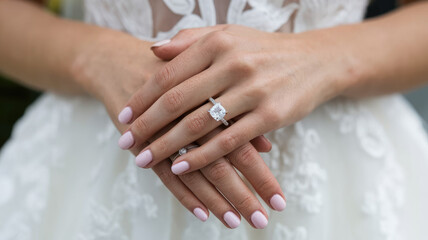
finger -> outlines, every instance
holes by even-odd
[[[209,209],[225,224],[226,223],[232,228],[237,227],[240,222],[240,215],[220,193],[212,185],[201,173],[200,171],[196,171],[184,176],[179,176],[179,180],[170,170],[171,162],[167,160],[160,163],[153,167],[155,172],[167,187],[187,209],[193,213],[196,217],[202,221],[206,221],[209,215]],[[160,131],[151,139],[148,141],[152,141],[160,136],[171,128],[174,124],[170,124],[164,129]],[[194,202],[196,197],[198,204]],[[131,150],[135,153],[135,149]]]
[[[235,228],[239,226],[240,222],[240,215],[233,207],[220,193],[202,174],[199,170],[191,173],[180,176],[181,181],[195,194],[197,198],[201,200],[210,211],[227,227],[231,228]]]
[[[202,221],[206,221],[209,215],[209,212],[205,205],[201,202],[183,182],[177,176],[172,173],[170,169],[171,163],[170,161],[164,161],[152,168],[164,184],[173,194],[180,202],[180,203],[196,216],[196,217]]]
[[[194,43],[208,33],[219,30],[223,29],[225,25],[216,25],[212,26],[200,28],[184,29],[180,31],[172,38],[170,42],[164,41],[159,42],[154,44],[151,49],[157,57],[163,60],[171,60],[185,50]]]
[[[230,163],[225,158],[221,158],[201,169],[201,171],[206,178],[229,200],[248,222],[254,227],[260,229],[265,228],[268,222],[268,215],[257,198],[246,185]],[[197,141],[201,145],[205,143],[221,131],[221,128],[217,128]],[[248,142],[247,145],[254,149]],[[263,158],[259,160],[263,162]]]
[[[214,51],[205,51],[201,42],[197,42],[191,46],[184,52],[169,62],[138,90],[133,95],[122,111],[120,113],[118,117],[119,122],[125,124],[133,121],[137,117],[141,115],[150,106],[162,95],[170,89],[187,79],[205,70],[211,63],[214,56],[215,56]]]
[[[271,150],[272,146],[271,142],[263,135],[261,135],[251,140],[250,142],[258,152],[268,152]],[[242,115],[240,115],[230,120],[230,124],[232,124],[240,119],[246,115],[244,114]]]
[[[256,228],[262,228],[266,227],[268,221],[267,218],[267,213],[255,196],[245,184],[231,165],[227,162],[225,158],[221,158],[206,167],[201,169],[201,171],[208,180],[224,195],[251,225]]]
[[[246,143],[229,154],[227,156],[232,165],[241,172],[250,183],[256,191],[267,204],[273,209],[278,211],[282,211],[286,205],[286,201],[284,195],[280,186],[278,182],[255,148],[250,144]]]
[[[232,165],[240,171],[250,183],[263,200],[274,210],[281,211],[285,208],[286,204],[285,198],[282,190],[278,182],[255,148],[251,144],[247,143],[227,155],[227,157]],[[218,128],[201,138],[198,143],[202,145],[222,131]],[[203,169],[209,168],[212,164],[200,170],[204,173]],[[237,209],[242,213],[239,208]],[[230,198],[226,195],[228,199]],[[211,179],[207,176],[208,179]]]
[[[255,148],[258,152],[268,152],[272,149],[272,145],[270,141],[265,137],[262,135],[251,140],[250,142]]]
[[[173,163],[172,168],[173,173],[177,174],[181,174],[199,169],[224,156],[253,139],[254,138],[269,130],[262,118],[257,114],[253,112],[249,113],[237,122],[224,130],[205,144],[191,152],[180,157]]]
[[[185,146],[195,141],[208,133],[217,127],[222,123],[213,119],[210,115],[208,111],[212,107],[212,103],[208,103],[186,116],[170,130],[165,134],[157,139],[142,151],[136,158],[138,166],[147,168],[151,167],[179,150]],[[217,101],[225,104],[230,111],[225,117],[226,119],[234,117],[252,108],[252,104],[243,97],[237,97],[243,95],[237,94],[228,94],[230,95],[221,96]],[[212,159],[212,162],[217,159]]]
[[[225,76],[217,76],[219,79],[216,84],[210,84],[209,80],[213,79],[215,73],[220,72],[212,68],[210,68],[201,73],[194,76],[163,94],[160,98],[135,120],[129,127],[128,131],[132,133],[133,141],[136,143],[132,146],[139,146],[139,145],[168,124],[192,109],[203,104],[203,103],[207,101],[208,96],[213,96],[224,90],[229,82]],[[209,87],[200,88],[201,84]]]

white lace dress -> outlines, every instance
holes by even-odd
[[[253,230],[244,220],[238,229],[228,230],[213,216],[204,224],[198,220],[175,200],[153,172],[136,168],[133,156],[117,147],[119,134],[111,122],[102,104],[90,98],[61,96],[46,93],[35,102],[16,125],[11,138],[0,153],[0,240],[81,240],[202,239],[206,240],[235,239],[328,240],[356,239],[381,240],[421,240],[427,237],[428,193],[428,142],[419,117],[400,95],[356,101],[345,99],[336,99],[321,106],[303,120],[292,126],[274,131],[266,135],[273,142],[273,151],[263,156],[280,182],[288,199],[286,211],[280,213],[271,211],[268,227],[264,230]],[[198,0],[85,0],[85,15],[88,22],[125,31],[141,39],[160,40],[171,37],[180,29],[226,23],[242,24],[267,31],[298,32],[341,24],[361,21],[368,1],[362,0],[306,0],[294,1],[272,0],[234,0],[228,1]]]

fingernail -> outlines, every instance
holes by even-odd
[[[132,133],[129,131],[128,131],[122,135],[119,139],[118,143],[119,147],[125,150],[130,148],[134,143],[134,139]]]
[[[170,39],[166,39],[166,40],[159,41],[155,43],[150,47],[152,48],[159,47],[167,44],[171,42],[171,41]]]
[[[233,212],[229,211],[224,214],[224,220],[232,229],[237,228],[240,224],[241,220],[240,222],[239,216],[238,218]]]
[[[126,107],[119,113],[118,117],[118,121],[123,124],[125,124],[129,123],[132,118],[133,112],[132,114],[132,109],[130,107]]]
[[[136,161],[136,165],[142,168],[146,167],[152,160],[153,158],[152,154],[150,150],[146,150],[138,155],[137,154]]]
[[[182,173],[186,171],[190,168],[189,163],[187,161],[184,161],[180,162],[176,164],[172,165],[171,170],[173,173],[177,175]]]
[[[200,208],[195,208],[193,211],[194,215],[200,220],[203,222],[205,222],[208,218],[207,214]]]
[[[283,197],[278,194],[276,194],[270,198],[270,203],[274,210],[279,211],[280,211],[284,210],[286,206],[286,202],[283,198]]]
[[[251,216],[251,220],[254,225],[257,229],[263,229],[267,226],[268,222],[268,221],[264,215],[259,211],[255,211]]]

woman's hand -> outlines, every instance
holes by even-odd
[[[228,156],[228,160],[222,157],[202,170],[178,177],[173,174],[170,169],[172,163],[168,160],[152,168],[168,188],[185,207],[203,221],[208,218],[209,210],[221,220],[227,227],[234,228],[240,224],[240,212],[255,228],[264,228],[267,223],[267,213],[255,196],[244,183],[229,162],[242,162],[246,159],[253,159],[258,164],[248,168],[244,174],[256,168],[264,172],[269,172],[268,168],[264,163],[257,151],[269,151],[271,146],[267,139],[260,136]],[[120,131],[124,132],[126,126],[118,123],[116,116],[123,105],[140,86],[147,84],[150,77],[164,66],[165,62],[158,59],[150,50],[151,43],[143,42],[125,34],[116,33],[112,35],[108,34],[95,39],[93,46],[84,49],[83,53],[76,61],[73,72],[78,82],[84,82],[84,89],[92,95],[103,101],[110,115]],[[253,185],[262,193],[261,195],[268,203],[273,208],[280,211],[285,207],[285,200],[279,185],[269,173],[254,178],[258,183]],[[150,142],[154,141],[159,136],[153,136],[131,150],[135,155]],[[212,137],[216,132],[220,132],[220,128],[213,131],[211,135],[207,135],[197,141],[201,145]],[[174,122],[159,131],[160,134],[166,132],[176,123]]]
[[[346,79],[349,73],[347,56],[341,54],[339,45],[335,46],[332,38],[320,31],[296,34],[267,33],[240,26],[226,25],[212,27],[213,31],[194,43],[185,51],[166,64],[149,83],[143,86],[128,103],[129,107],[136,111],[135,116],[139,116],[128,129],[135,135],[135,143],[143,141],[181,115],[188,113],[178,124],[143,150],[139,156],[149,156],[145,167],[152,167],[182,147],[207,134],[222,124],[211,117],[208,110],[214,105],[206,100],[211,96],[223,105],[228,113],[224,118],[228,121],[237,117],[241,118],[199,148],[178,158],[171,167],[174,174],[184,174],[201,168],[238,148],[255,137],[275,129],[294,123],[310,112],[321,103],[337,95],[345,87],[336,80]],[[169,58],[167,51],[174,51],[174,42],[192,38],[201,29],[190,29],[182,32],[169,43],[154,49],[156,54]]]

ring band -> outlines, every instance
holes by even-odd
[[[207,111],[210,113],[211,117],[217,121],[222,121],[222,123],[226,126],[230,125],[229,124],[224,118],[224,117],[227,113],[226,109],[220,104],[222,103],[217,102],[211,97],[210,96],[209,101],[215,106],[213,106]]]
[[[195,144],[190,144],[180,149],[174,156],[170,157],[171,160],[174,161],[180,156],[186,154],[189,150],[199,147],[199,145]]]

